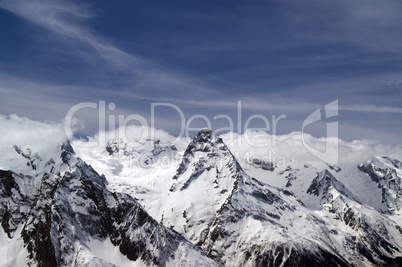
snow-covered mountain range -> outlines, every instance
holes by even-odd
[[[294,141],[300,136],[296,133],[275,137],[276,147],[259,147],[244,141],[245,135],[227,134],[215,137],[210,130],[203,129],[191,141],[179,140],[165,133],[136,142],[111,137],[105,146],[85,147],[86,140],[48,144],[45,150],[35,142],[18,143],[14,138],[3,139],[0,144],[0,266],[252,266],[402,266],[402,205],[401,194],[402,162],[397,148],[387,150],[387,146],[372,150],[379,155],[371,155],[367,149],[374,147],[366,142],[340,142],[340,164],[331,165],[314,158],[300,148],[300,144]],[[273,137],[260,132],[252,132],[246,137],[259,142]]]

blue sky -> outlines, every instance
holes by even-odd
[[[195,114],[202,114],[213,122],[212,128],[227,127],[227,120],[213,120],[214,116],[224,114],[233,118],[237,130],[237,102],[242,102],[242,126],[248,117],[259,114],[271,120],[272,116],[287,115],[278,123],[277,134],[301,130],[304,119],[318,108],[338,99],[340,108],[338,117],[340,138],[348,140],[368,138],[399,145],[402,132],[402,1],[289,1],[102,1],[16,1],[0,0],[0,114],[15,114],[37,120],[61,121],[71,107],[81,102],[114,102],[117,108],[106,115],[123,115],[138,114],[150,121],[151,103],[166,102],[176,105],[184,112],[186,120]],[[155,126],[176,135],[180,126],[180,118],[174,109],[161,107],[155,111],[157,118]],[[87,109],[76,113],[77,117],[85,122],[83,133],[93,134],[97,128],[97,111]],[[318,122],[307,129],[316,136],[325,136],[325,122]],[[262,121],[257,119],[250,124],[255,127],[262,127]],[[207,126],[199,118],[191,126]]]

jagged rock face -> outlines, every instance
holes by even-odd
[[[327,234],[320,219],[307,211],[303,204],[288,191],[270,187],[241,173],[230,196],[218,212],[202,245],[205,252],[212,258],[226,266],[296,266],[321,266],[325,262],[331,266],[348,265],[347,261],[335,252],[331,252],[326,249],[330,244],[325,239]],[[313,229],[323,236],[313,243],[308,236],[304,236],[291,228],[305,223],[303,228],[307,233]],[[318,230],[314,228],[323,228]]]
[[[381,157],[383,158],[378,158],[373,161],[364,164],[360,164],[358,167],[359,170],[367,174],[373,182],[377,183],[378,187],[381,191],[382,201],[382,206],[380,211],[384,213],[393,214],[396,212],[401,210],[402,206],[402,199],[401,201],[402,193],[401,180],[402,168],[402,164],[400,161],[386,157]],[[400,174],[398,175],[397,170]]]
[[[318,173],[316,179],[315,177],[310,186],[306,192],[308,194],[314,195],[318,197],[321,197],[320,201],[320,205],[323,205],[329,203],[339,196],[341,198],[346,197],[360,204],[360,202],[346,187],[331,174],[328,170],[325,170],[319,173]]]
[[[182,237],[173,231],[162,226],[145,212],[141,206],[130,196],[118,193],[112,193],[106,189],[106,180],[104,176],[100,176],[93,168],[75,156],[72,147],[67,143],[62,146],[60,161],[55,161],[54,166],[48,166],[55,173],[45,172],[40,179],[39,187],[35,189],[34,177],[17,174],[11,171],[0,171],[0,218],[2,227],[11,239],[17,232],[17,228],[22,227],[20,234],[29,253],[28,263],[35,264],[39,266],[70,266],[79,262],[84,263],[94,259],[100,261],[95,257],[83,260],[80,255],[86,253],[91,239],[106,240],[119,248],[120,252],[132,261],[141,261],[147,265],[163,266],[170,261],[175,262],[174,255],[181,251],[192,251],[197,256],[193,262],[215,264]],[[193,259],[185,259],[190,265]],[[102,265],[109,264],[101,260]]]
[[[215,203],[209,211],[203,212],[202,208],[183,208],[186,204],[180,205],[168,202],[168,206],[179,216],[184,216],[183,228],[177,228],[192,242],[201,246],[208,256],[226,266],[242,266],[248,264],[252,266],[293,266],[297,262],[299,266],[321,266],[325,264],[331,266],[345,266],[375,264],[380,266],[398,262],[399,258],[394,255],[401,255],[401,247],[398,240],[402,240],[396,224],[391,222],[362,206],[361,201],[327,170],[318,173],[306,193],[311,195],[310,199],[314,204],[315,209],[311,210],[289,191],[271,187],[247,175],[222,141],[212,136],[209,131],[204,130],[196,136],[186,149],[176,174],[173,178],[174,182],[170,190],[172,199],[184,199],[192,203],[196,201],[202,202],[209,198],[208,203]],[[202,186],[202,180],[213,184],[217,191]],[[289,172],[287,176],[289,184],[296,179],[296,174]],[[337,166],[331,166],[330,169],[337,173],[342,169]],[[261,168],[262,164],[257,164],[257,168],[272,172],[271,168]],[[226,158],[225,164],[217,165],[221,158]],[[210,199],[220,199],[216,203]],[[166,215],[164,222],[170,221]],[[219,180],[231,182],[219,183]],[[198,190],[207,190],[202,194]],[[204,212],[207,216],[199,217]],[[346,247],[340,248],[340,243]],[[367,212],[371,216],[364,216]],[[324,221],[321,216],[327,217]],[[217,167],[219,171],[213,172]],[[286,170],[291,171],[290,167]]]
[[[32,153],[32,151],[28,148],[24,151],[20,148],[18,146],[14,145],[13,147],[18,154],[19,154],[26,159],[27,159],[27,163],[26,161],[27,166],[29,166],[34,170],[38,169],[37,168],[37,161],[41,161],[41,160],[40,156],[36,153]]]
[[[378,265],[398,263],[401,259],[399,258],[393,259],[392,254],[402,252],[401,244],[392,239],[394,235],[398,236],[397,230],[398,225],[388,220],[377,213],[373,213],[366,207],[339,181],[327,170],[318,174],[312,182],[307,192],[317,197],[322,208],[332,214],[334,218],[353,230],[353,232],[349,232],[346,241],[350,252],[365,258],[369,263]]]
[[[200,244],[208,232],[209,227],[213,222],[215,214],[221,207],[229,196],[240,172],[241,168],[231,153],[221,139],[213,137],[210,130],[204,130],[197,134],[194,138],[185,151],[183,157],[175,174],[172,179],[172,185],[169,190],[169,195],[161,208],[161,216],[164,224],[170,225],[174,225],[176,230],[184,234],[189,240],[195,244]]]
[[[305,267],[316,266],[353,266],[341,259],[341,258],[319,247],[315,247],[310,244],[304,244],[300,246],[289,243],[277,242],[270,242],[253,246],[243,249],[247,251],[244,255],[242,259],[245,265],[260,266],[301,266]]]
[[[218,188],[229,189],[226,187],[232,187],[234,182],[234,177],[241,169],[241,168],[227,147],[220,138],[213,138],[210,130],[204,130],[195,136],[193,141],[188,146],[185,152],[176,174],[173,179],[178,181],[172,185],[171,191],[183,190],[189,187],[191,183],[200,177],[205,172],[216,171],[215,179],[211,182]],[[225,180],[230,180],[228,185],[220,183],[222,182],[228,182]],[[186,174],[189,176],[187,179]]]
[[[28,212],[27,209],[32,202],[33,198],[29,196],[24,195],[16,181],[16,177],[21,180],[21,175],[16,174],[10,171],[6,171],[0,170],[0,196],[1,200],[0,211],[1,225],[8,237],[13,238],[14,233],[17,229],[17,226],[25,221],[27,217],[26,213]],[[27,177],[28,182],[31,180]]]
[[[305,238],[293,229],[288,230],[289,224],[296,223],[296,219],[305,215],[309,229],[313,231],[320,219],[310,214],[300,201],[291,192],[270,187],[248,176],[242,169],[232,154],[222,140],[212,136],[210,131],[204,130],[196,135],[185,151],[181,162],[173,179],[174,183],[170,190],[170,196],[173,200],[172,203],[167,199],[163,222],[172,224],[175,218],[174,214],[182,215],[183,228],[176,228],[185,235],[190,241],[201,246],[208,256],[226,266],[242,266],[248,264],[254,266],[290,264],[297,262],[308,264],[315,262],[316,266],[320,266],[325,258],[331,255],[334,262],[346,265],[347,261],[335,253],[331,253],[324,247]],[[282,259],[277,258],[275,250],[287,247],[292,247]],[[312,253],[303,248],[303,243],[309,243],[318,253]],[[177,199],[188,201],[178,205]],[[292,239],[297,237],[297,243]]]
[[[226,266],[241,265],[249,264],[253,266],[293,266],[297,262],[297,266],[338,266],[371,265],[380,266],[397,265],[401,263],[402,258],[394,255],[401,255],[402,248],[400,242],[402,237],[397,224],[388,220],[379,214],[361,205],[346,187],[338,181],[327,171],[323,171],[313,181],[310,187],[310,193],[317,197],[322,209],[319,213],[313,213],[288,191],[270,187],[246,175],[240,175],[231,195],[217,213],[216,217],[202,246],[206,253],[211,257]]]

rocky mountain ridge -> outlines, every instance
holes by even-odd
[[[148,140],[133,150],[122,140],[111,140],[99,155],[86,153],[81,150],[76,154],[70,143],[65,143],[50,156],[36,153],[28,148],[12,147],[8,150],[11,169],[0,171],[0,220],[7,242],[20,242],[29,265],[50,266],[118,266],[145,265],[214,266],[399,266],[402,261],[402,229],[400,222],[401,162],[389,157],[380,157],[356,166],[323,165],[322,169],[307,162],[291,161],[289,165],[282,168],[264,160],[240,161],[222,139],[212,135],[210,130],[204,129],[181,151],[168,142]],[[133,160],[133,153],[139,153],[149,162],[144,165],[127,165],[123,159]],[[347,185],[353,177],[364,188],[370,189],[375,199]],[[173,166],[149,170],[164,158],[173,159]],[[85,161],[102,162],[94,169]],[[106,167],[119,165],[119,172],[111,171]],[[128,174],[132,179],[124,178],[124,184],[118,179]],[[114,247],[114,256],[105,256]],[[18,262],[15,258],[10,257],[9,262]]]
[[[27,260],[28,265],[49,266],[115,266],[100,256],[91,254],[91,243],[95,240],[115,246],[128,260],[148,265],[164,266],[169,265],[216,265],[213,261],[207,258],[202,251],[187,241],[178,233],[161,225],[151,217],[147,213],[130,195],[108,191],[106,187],[106,178],[98,173],[75,154],[70,144],[66,143],[61,146],[60,158],[52,160],[47,166],[41,177],[34,177],[4,170],[0,171],[0,216],[3,229],[9,238],[21,238],[28,255]]]

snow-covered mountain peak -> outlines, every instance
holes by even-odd
[[[194,157],[196,152],[206,152],[206,153],[210,152],[214,150],[215,153],[218,153],[217,149],[226,150],[228,150],[226,146],[223,142],[221,138],[216,138],[218,137],[213,136],[211,130],[205,128],[196,134],[185,150],[184,155],[185,156],[189,155],[189,154]]]
[[[203,128],[205,129],[200,130],[195,136],[193,140],[195,142],[206,142],[210,141],[216,137],[213,135],[211,130],[207,128]]]
[[[381,204],[380,211],[384,213],[394,214],[399,212],[402,208],[402,199],[401,201],[402,193],[402,164],[400,161],[387,156],[383,157],[377,157],[365,163],[360,164],[358,167],[359,170],[366,174],[373,182],[377,184],[378,188],[381,189]]]
[[[61,151],[70,153],[71,154],[75,154],[75,152],[72,146],[71,145],[70,141],[64,141],[66,142],[62,143],[61,147]]]
[[[320,199],[320,206],[329,203],[333,202],[336,198],[341,197],[345,197],[350,199],[360,204],[360,201],[353,194],[353,193],[348,190],[343,183],[337,180],[328,170],[325,170],[316,174],[318,175],[312,181],[310,186],[306,192],[308,194],[314,195]]]
[[[65,141],[61,146],[61,158],[64,164],[68,164],[72,156],[75,155],[75,152],[70,143],[71,142]]]
[[[167,194],[162,193],[164,200],[159,202],[159,208],[151,213],[165,224],[174,226],[176,230],[183,234],[191,241],[196,244],[202,242],[208,232],[217,212],[227,200],[235,189],[236,185],[242,174],[242,169],[230,151],[220,138],[214,137],[210,130],[204,129],[198,133],[188,145],[174,174],[170,180],[172,183]]]
[[[183,190],[189,187],[191,183],[200,178],[200,177],[209,182],[211,187],[217,189],[219,188],[221,192],[227,192],[231,190],[234,180],[241,168],[237,161],[228,148],[223,142],[221,138],[217,138],[213,136],[211,131],[207,129],[203,129],[198,133],[190,143],[184,153],[180,164],[173,179],[178,181],[172,185],[171,191],[174,191],[179,188]]]

